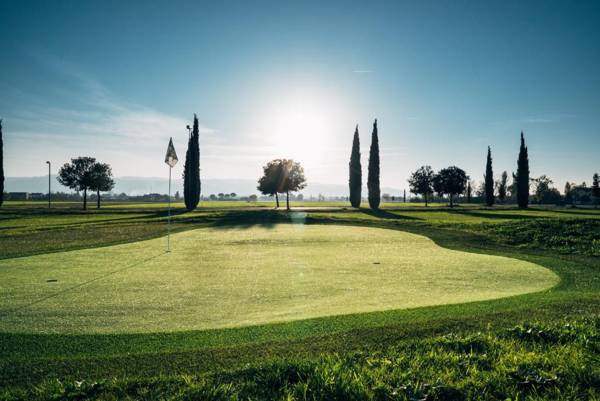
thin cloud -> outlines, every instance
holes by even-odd
[[[114,95],[99,81],[81,71],[74,65],[43,52],[34,55],[34,60],[65,82],[52,88],[68,99],[73,106],[56,107],[51,94],[29,93],[5,84],[1,85],[14,94],[18,104],[14,104],[13,111],[3,116],[6,122],[5,138],[7,147],[14,149],[11,153],[20,157],[7,158],[8,170],[21,173],[28,164],[37,165],[38,160],[55,159],[57,163],[82,154],[97,156],[114,165],[115,174],[119,174],[119,170],[131,174],[147,175],[147,171],[153,171],[161,167],[160,163],[146,164],[149,157],[160,161],[169,137],[179,137],[180,148],[187,140],[187,126],[192,120],[164,113],[142,105],[123,101]],[[209,136],[215,133],[213,129],[200,124],[200,133]]]
[[[353,70],[353,73],[362,74],[372,73],[374,71],[370,70]]]
[[[578,117],[574,114],[562,113],[558,113],[554,114],[534,115],[520,118],[508,119],[500,121],[495,121],[490,123],[491,126],[523,125],[524,124],[553,124],[562,122],[566,120]]]

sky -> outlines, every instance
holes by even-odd
[[[46,159],[52,161],[54,169],[76,156],[92,156],[112,165],[114,176],[164,177],[169,173],[163,159],[170,136],[181,159],[172,174],[181,175],[188,135],[186,127],[197,113],[200,124],[201,174],[203,178],[257,179],[268,159],[291,157],[303,164],[308,182],[346,184],[354,128],[359,126],[365,182],[373,119],[378,118],[382,185],[403,189],[409,174],[423,164],[438,169],[454,164],[466,170],[472,179],[482,180],[487,149],[491,145],[495,175],[516,170],[520,131],[524,131],[529,151],[531,176],[548,175],[561,191],[565,181],[590,182],[593,173],[600,170],[600,1],[394,1],[390,2],[314,1],[201,2],[197,1],[0,1],[0,116],[3,120],[5,176],[40,176],[47,173]]]

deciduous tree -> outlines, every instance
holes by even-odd
[[[95,163],[91,169],[91,177],[90,190],[96,191],[97,201],[97,208],[100,209],[101,199],[100,192],[106,192],[111,191],[114,187],[114,181],[112,177],[112,171],[110,165],[103,163]]]
[[[428,166],[423,166],[411,174],[408,180],[410,191],[415,194],[422,195],[425,201],[425,206],[428,206],[428,198],[433,192],[433,182],[434,172],[431,167],[427,165]]]
[[[303,189],[306,185],[306,180],[304,175],[304,171],[300,163],[290,159],[276,159],[267,163],[263,168],[263,175],[259,180],[257,189],[262,193],[266,195],[275,195],[277,208],[279,205],[278,193],[286,193],[286,208],[290,210],[289,201],[289,193]]]
[[[279,208],[279,203],[278,194],[280,190],[282,178],[281,159],[276,159],[268,162],[263,168],[263,176],[258,180],[258,184],[257,189],[264,195],[275,196],[276,203],[276,207]]]
[[[435,191],[440,193],[449,195],[450,203],[450,207],[454,207],[453,201],[453,197],[464,192],[466,187],[467,177],[465,171],[455,166],[451,166],[443,169],[438,172],[433,179]]]
[[[304,170],[300,163],[290,159],[283,159],[281,165],[283,172],[283,178],[280,191],[286,194],[286,209],[290,211],[289,196],[290,192],[296,192],[306,187],[306,179],[304,175]]]
[[[96,159],[91,157],[79,157],[77,158],[71,159],[71,163],[65,163],[59,170],[57,179],[60,184],[79,192],[83,190],[83,210],[87,210],[87,190],[92,186],[92,169],[96,162]]]

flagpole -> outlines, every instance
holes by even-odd
[[[170,246],[170,237],[171,211],[171,192],[172,170],[173,166],[177,164],[178,160],[172,140],[172,138],[170,138],[165,158],[165,162],[169,167],[169,172],[168,205],[168,221],[167,228],[168,232],[167,239],[167,253],[171,251]]]
[[[172,168],[169,164],[169,181],[168,202],[168,235],[167,248],[167,252],[170,252],[170,232],[171,212],[171,174]]]

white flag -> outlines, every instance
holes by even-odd
[[[165,163],[169,165],[171,168],[175,166],[178,162],[178,158],[172,141],[172,138],[170,138],[166,155],[165,159]]]

